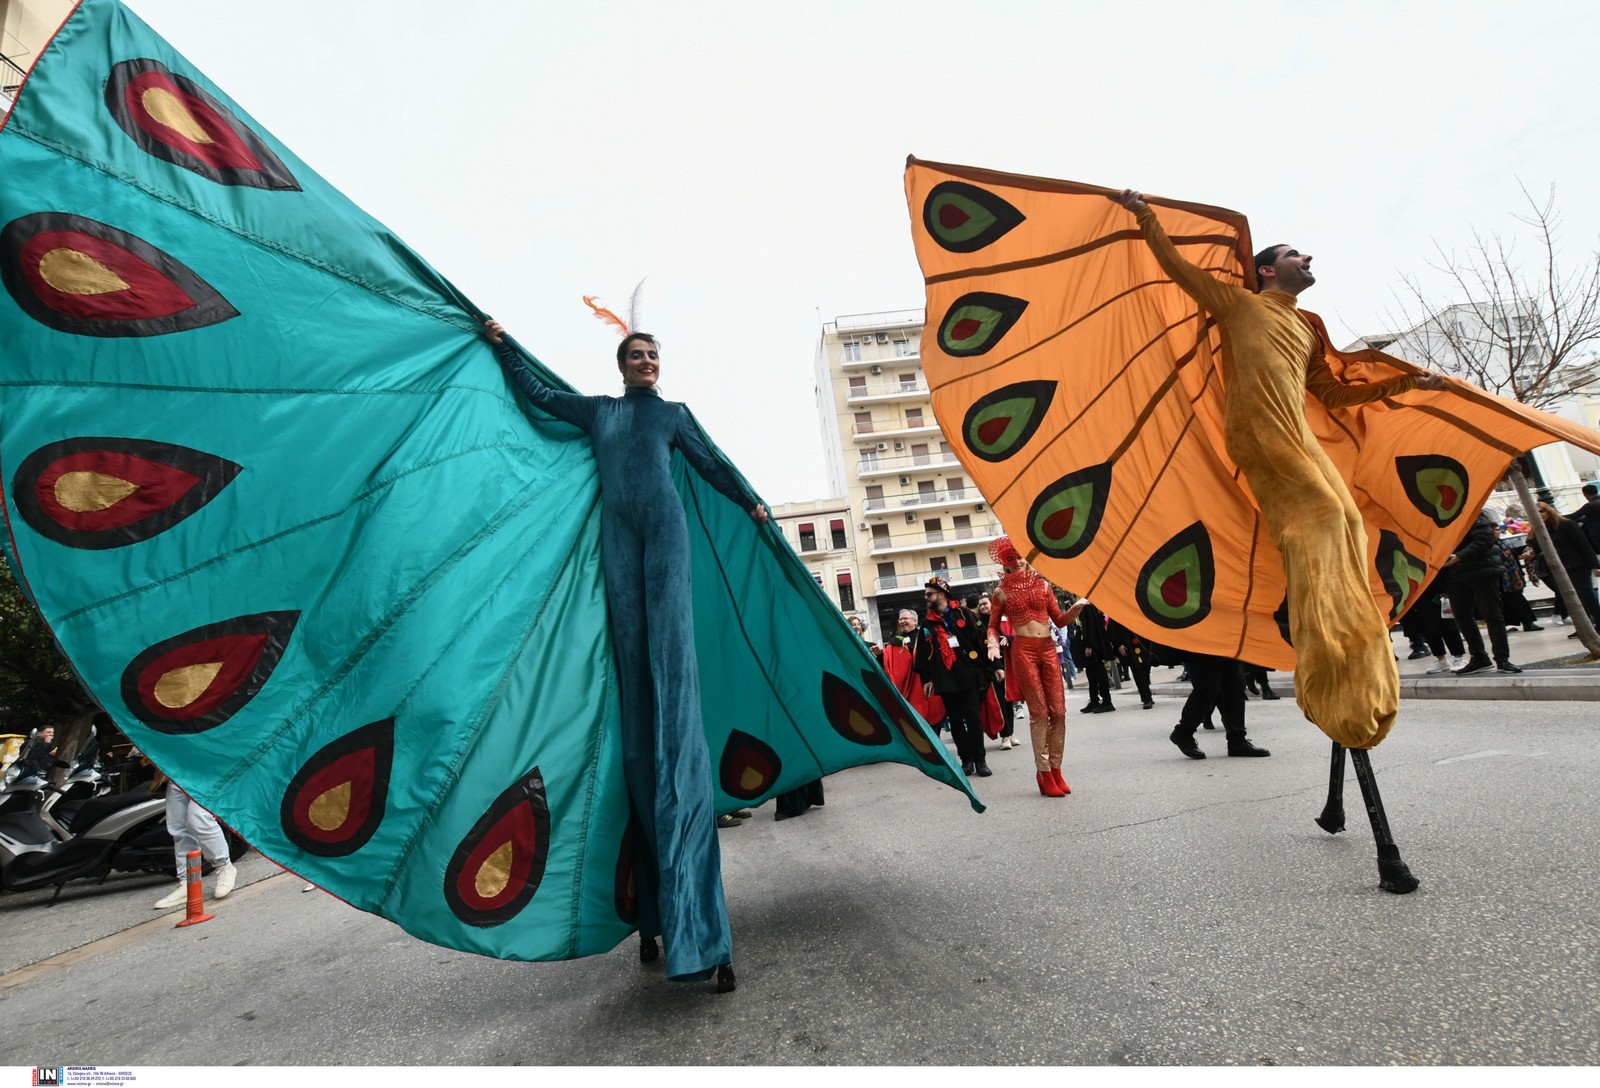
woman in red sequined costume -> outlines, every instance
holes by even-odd
[[[1050,636],[1050,620],[1062,628],[1071,623],[1086,602],[1079,601],[1063,614],[1050,583],[1027,565],[1007,537],[1001,536],[990,545],[990,556],[1006,570],[992,596],[994,614],[1007,616],[1014,628],[1010,664],[1028,707],[1038,786],[1045,797],[1062,797],[1071,792],[1061,773],[1064,750],[1064,692],[1060,662],[1054,640]],[[988,636],[991,647],[995,647],[998,623],[991,623]]]

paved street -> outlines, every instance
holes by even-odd
[[[667,984],[626,945],[608,956],[557,964],[502,963],[425,945],[251,857],[245,887],[203,926],[178,931],[148,908],[165,883],[139,878],[75,892],[47,910],[38,895],[2,899],[4,1063],[189,1064],[1166,1064],[1600,1063],[1600,880],[1595,867],[1596,703],[1407,702],[1401,724],[1374,757],[1396,835],[1423,887],[1407,898],[1378,891],[1371,839],[1352,774],[1346,789],[1351,831],[1331,838],[1312,825],[1325,791],[1328,744],[1287,702],[1249,704],[1253,738],[1274,749],[1271,760],[1225,759],[1221,733],[1200,734],[1213,759],[1191,763],[1166,741],[1178,700],[1162,697],[1155,710],[1069,717],[1069,799],[1039,798],[1026,748],[990,756],[996,775],[978,784],[990,811],[973,815],[956,795],[897,765],[859,769],[829,779],[827,808],[778,824],[766,805],[749,824],[722,833],[741,984],[734,996]]]

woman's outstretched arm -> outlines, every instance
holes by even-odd
[[[520,355],[504,337],[504,328],[497,322],[490,320],[484,323],[485,336],[495,347],[498,358],[507,375],[535,406],[550,416],[578,427],[588,433],[595,417],[598,398],[590,397],[555,389],[539,381]]]
[[[757,523],[765,523],[768,519],[768,510],[736,476],[725,462],[713,452],[697,422],[687,409],[680,405],[680,418],[675,444],[694,471],[731,501],[748,512]]]

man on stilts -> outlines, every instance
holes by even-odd
[[[1140,193],[1124,189],[1116,200],[1133,214],[1160,267],[1220,325],[1226,393],[1225,450],[1242,471],[1283,560],[1288,589],[1288,626],[1297,657],[1296,698],[1307,717],[1331,733],[1369,738],[1365,747],[1350,748],[1377,842],[1381,888],[1400,895],[1418,887],[1391,838],[1366,749],[1382,740],[1398,711],[1398,676],[1388,635],[1388,621],[1372,599],[1365,570],[1367,541],[1362,520],[1345,484],[1306,423],[1305,400],[1307,390],[1330,409],[1372,402],[1417,389],[1441,389],[1444,380],[1428,373],[1357,385],[1340,382],[1327,366],[1320,331],[1297,307],[1297,296],[1315,283],[1311,256],[1284,245],[1271,246],[1254,256],[1259,293],[1223,283],[1181,257]],[[1331,834],[1343,830],[1341,785],[1346,746],[1334,741],[1329,807],[1316,822]]]

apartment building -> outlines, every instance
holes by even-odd
[[[775,504],[772,509],[774,523],[803,561],[816,583],[846,616],[868,617],[858,593],[857,573],[860,569],[856,552],[856,533],[849,504],[844,497],[811,501]]]
[[[964,472],[934,417],[919,350],[924,314],[917,309],[841,316],[823,326],[816,354],[816,392],[830,492],[843,496],[849,523],[854,526],[855,555],[861,575],[855,595],[858,606],[870,616],[869,629],[875,641],[894,629],[896,613],[905,606],[921,610],[924,582],[936,573],[948,579],[959,594],[977,593],[998,574],[987,553],[988,543],[1003,531]]]

